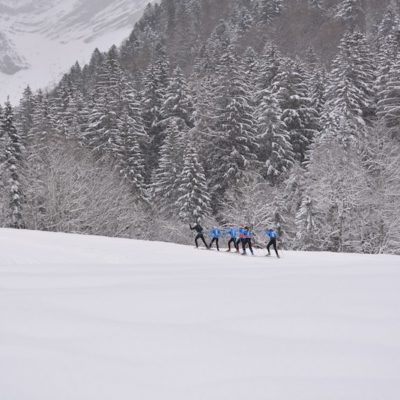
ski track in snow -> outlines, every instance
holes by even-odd
[[[400,258],[396,256],[375,256],[348,254],[284,252],[284,258],[238,256],[171,244],[40,232],[0,230],[1,257],[0,264],[0,387],[1,400],[67,400],[190,399],[358,400],[398,400],[400,391]]]

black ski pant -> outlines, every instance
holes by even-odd
[[[251,240],[250,238],[244,238],[246,239],[242,239],[242,243],[243,253],[246,253],[246,246],[248,245],[249,248],[251,252],[251,254],[255,254],[253,252]]]
[[[270,256],[270,248],[272,245],[275,251],[278,258],[279,256],[277,249],[277,243],[276,238],[271,238],[267,246],[268,253]]]
[[[235,249],[239,248],[238,247],[237,240],[236,238],[231,238],[228,242],[228,248],[230,252],[231,248],[231,244],[232,242]]]
[[[198,246],[198,241],[200,238],[203,242],[206,248],[208,248],[208,246],[206,242],[203,234],[202,233],[198,233],[195,238],[195,243],[197,248]]]
[[[219,252],[219,238],[212,238],[211,242],[210,243],[209,248],[212,248],[212,245],[215,241],[217,249]]]

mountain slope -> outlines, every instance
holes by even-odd
[[[312,400],[329,399],[398,400],[400,357],[399,293],[400,275],[397,257],[285,252],[282,259],[253,258],[168,244],[38,232],[0,230],[2,253],[0,264],[1,289],[0,294],[0,390],[3,398],[18,400],[29,398],[45,400],[130,399],[243,399]]]
[[[9,93],[15,101],[19,98],[24,87],[29,84],[36,89],[52,84],[61,77],[77,59],[82,63],[87,62],[95,47],[106,50],[115,43],[119,43],[129,35],[134,23],[140,16],[147,0],[116,0],[112,1],[106,0],[99,1],[89,0],[70,0],[66,1],[54,0],[24,1],[12,2],[0,0],[0,97],[2,101]]]

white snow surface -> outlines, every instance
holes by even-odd
[[[114,44],[119,45],[123,40],[127,39],[136,21],[140,18],[148,0],[0,0],[0,102],[4,101],[9,95],[13,103],[17,104],[26,86],[30,85],[33,90],[42,89],[51,89],[77,60],[82,65],[89,62],[91,55],[96,47],[105,52]]]
[[[182,400],[259,400],[399,400],[400,393],[400,258],[395,256],[376,256],[345,254],[284,252],[281,259],[261,257],[247,257],[164,243],[26,231],[0,230],[0,398],[6,400],[157,400],[161,399]]]

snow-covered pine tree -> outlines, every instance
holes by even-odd
[[[27,146],[26,150],[28,160],[33,153],[37,154],[46,149],[48,144],[60,133],[56,126],[57,124],[53,117],[53,110],[50,105],[48,95],[39,90],[37,94],[35,95],[33,105],[32,122],[32,126],[29,132],[26,140]]]
[[[210,202],[210,196],[208,190],[204,169],[199,161],[197,152],[190,139],[186,145],[183,160],[183,169],[180,175],[179,180],[178,195],[177,204],[179,208],[179,217],[184,222],[200,221],[211,215]]]
[[[324,68],[317,68],[309,75],[310,79],[309,83],[310,93],[312,104],[317,113],[319,120],[321,119],[325,104],[326,100],[326,85],[327,73]]]
[[[89,63],[82,70],[82,80],[85,84],[85,88],[91,88],[94,84],[100,70],[104,62],[105,58],[105,54],[101,52],[96,48],[93,52]],[[87,94],[85,90],[85,95]]]
[[[255,88],[259,71],[259,67],[258,56],[256,52],[252,47],[248,47],[245,51],[242,58],[243,68],[249,88]],[[255,94],[253,100],[256,100]]]
[[[349,30],[354,31],[357,27],[362,28],[364,25],[365,14],[363,9],[361,0],[341,0],[334,10],[334,17],[340,20],[343,20],[347,26]]]
[[[365,36],[359,32],[353,33],[346,33],[340,43],[338,54],[333,62],[333,68],[330,73],[323,116],[324,133],[339,135],[342,141],[347,141],[357,137],[361,137],[365,134],[367,125],[374,119],[375,112],[374,107],[374,86],[375,76],[373,58],[366,40]]]
[[[216,74],[216,70],[221,54],[226,53],[228,46],[233,42],[232,38],[234,35],[230,26],[225,20],[220,20],[211,34],[209,38],[200,50],[198,59],[195,62],[195,70],[199,77],[203,77],[204,75],[213,76]]]
[[[326,87],[326,71],[321,62],[319,58],[312,47],[309,47],[306,53],[305,58],[305,66],[307,78],[307,86],[308,86],[312,102],[313,105],[317,112],[319,119],[321,116],[323,107],[325,103]]]
[[[272,84],[273,88],[273,93],[276,97],[282,110],[282,120],[285,124],[289,132],[290,142],[293,149],[295,159],[303,162],[306,158],[307,151],[318,133],[318,114],[312,103],[311,95],[307,83],[307,75],[305,70],[299,61],[294,62],[290,60],[286,60],[281,66],[281,70],[276,76]]]
[[[212,203],[216,205],[223,200],[223,195],[227,188],[236,186],[242,177],[244,172],[256,164],[256,154],[258,147],[255,130],[254,111],[251,101],[251,88],[247,85],[246,78],[241,64],[236,54],[234,46],[229,46],[226,52],[221,55],[212,93],[213,109],[212,114],[213,125],[209,127],[208,160],[207,168],[210,179],[210,188],[216,201]]]
[[[280,69],[280,67],[284,60],[276,45],[272,43],[267,43],[264,48],[262,54],[258,63],[259,68],[258,71],[256,83],[257,90],[261,92],[265,89],[271,89],[274,80]]]
[[[141,100],[142,118],[145,130],[149,140],[149,144],[146,148],[146,159],[147,179],[151,175],[152,169],[158,160],[160,148],[164,139],[162,128],[159,123],[162,119],[161,114],[161,110],[165,96],[169,81],[169,63],[164,46],[159,43],[156,47],[156,59],[154,63],[151,63],[145,71],[143,89],[141,93]]]
[[[87,127],[88,116],[87,113],[87,109],[85,106],[85,102],[82,95],[80,91],[76,91],[70,99],[67,107],[64,113],[63,118],[65,126],[65,130],[64,132],[67,138],[70,139],[76,140],[81,142],[85,131]]]
[[[183,137],[186,132],[181,132],[176,122],[172,120],[166,131],[166,136],[160,150],[160,156],[158,166],[153,173],[151,187],[151,196],[160,211],[167,217],[177,216],[179,210],[177,205],[178,193],[178,178],[182,170],[183,160]]]
[[[13,228],[20,229],[24,228],[24,224],[22,212],[23,197],[21,183],[20,184],[22,166],[23,152],[22,140],[20,132],[19,133],[15,126],[13,109],[8,99],[5,104],[4,113],[2,121],[2,130],[7,139],[6,152],[7,173],[9,180],[9,217],[7,225]]]
[[[3,109],[0,104],[0,222],[4,227],[6,218],[4,217],[7,213],[7,206],[8,200],[5,195],[6,191],[6,178],[5,174],[6,168],[6,139],[5,135],[3,131]]]
[[[54,120],[59,132],[66,136],[70,136],[71,130],[70,125],[71,119],[76,116],[69,113],[75,113],[76,104],[74,99],[79,91],[76,87],[72,79],[73,74],[66,74],[63,78],[53,94],[49,96],[52,118]]]
[[[385,89],[389,76],[388,76],[391,68],[393,64],[397,59],[400,49],[400,38],[395,34],[390,34],[387,36],[382,37],[379,41],[379,45],[376,51],[376,61],[377,69],[375,85],[375,89],[377,96],[378,101],[379,99],[379,93]]]
[[[241,37],[252,28],[254,21],[252,13],[249,8],[242,4],[237,4],[234,9],[232,13],[233,15],[230,22],[234,28],[238,36]]]
[[[129,184],[133,192],[136,197],[143,200],[148,198],[147,197],[145,182],[145,162],[140,145],[140,132],[136,126],[134,121],[129,114],[128,106],[119,117],[118,121],[119,135],[113,149],[117,159],[117,163],[119,171]]]
[[[398,14],[394,8],[392,4],[389,4],[383,17],[378,27],[378,35],[376,39],[378,46],[382,43],[380,42],[391,35],[395,35],[399,31],[400,25],[400,19]]]
[[[173,72],[166,90],[165,95],[161,109],[161,120],[158,124],[163,128],[164,128],[171,124],[172,119],[176,123],[179,128],[183,130],[193,127],[193,100],[184,76],[182,70],[178,67],[176,67]]]
[[[191,0],[182,0],[180,1],[176,1],[176,22],[174,28],[173,41],[169,47],[171,57],[175,60],[176,64],[185,69],[187,66],[191,64],[192,59],[197,53],[199,46],[199,32],[201,29],[201,24],[200,20],[201,16],[201,5],[199,1]]]
[[[33,111],[34,103],[34,96],[30,87],[28,85],[24,91],[20,103],[18,113],[18,118],[20,122],[21,130],[24,137],[27,136],[32,126]]]
[[[285,122],[281,119],[282,115],[282,111],[274,93],[273,95],[270,90],[266,89],[260,95],[261,99],[256,111],[258,132],[259,147],[259,160],[263,163],[262,174],[274,184],[278,182],[289,169],[293,165],[294,157],[293,149],[290,140],[289,132]]]
[[[94,100],[93,107],[90,111],[89,122],[84,135],[84,142],[98,152],[111,151],[112,153],[113,144],[117,143],[119,134],[118,123],[119,116],[126,105],[134,100],[133,89],[119,63],[118,58],[118,51],[114,45],[108,53],[105,61],[99,70],[93,96]],[[141,120],[136,105],[135,110],[131,109],[130,111],[136,114],[136,118]]]
[[[283,0],[258,0],[259,5],[258,7],[259,15],[259,19],[262,23],[266,23],[267,24],[273,21],[274,18],[280,15],[283,9]]]
[[[399,75],[400,67],[400,53],[399,53],[395,62],[391,66],[385,78],[385,82],[382,86],[382,82],[378,96],[378,117],[383,120],[387,128],[389,128],[393,135],[397,137],[400,141],[399,125],[400,127],[400,73]]]

